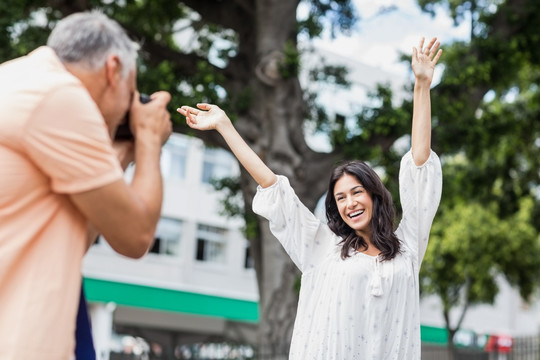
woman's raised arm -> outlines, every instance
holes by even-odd
[[[413,114],[411,138],[411,144],[413,159],[417,166],[424,164],[430,156],[431,146],[431,114],[430,89],[435,66],[443,51],[438,49],[440,44],[435,37],[424,48],[424,38],[422,38],[418,48],[414,47],[412,56],[411,63],[415,76],[415,81],[413,103]]]
[[[260,186],[264,188],[269,187],[277,181],[277,177],[248,145],[242,138],[236,130],[225,112],[216,105],[203,103],[197,104],[197,108],[186,106],[177,109],[178,112],[186,117],[186,122],[191,128],[199,130],[217,130],[227,143],[231,150],[238,160]]]

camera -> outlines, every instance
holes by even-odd
[[[131,133],[130,124],[130,120],[129,122],[130,117],[129,110],[126,114],[125,118],[122,122],[118,127],[115,136],[115,140],[133,140],[134,138],[132,131]],[[139,99],[142,104],[145,104],[151,101],[151,99],[149,95],[142,93],[141,92]]]

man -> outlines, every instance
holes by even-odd
[[[50,35],[47,45],[39,48],[28,55],[0,65],[0,359],[34,360],[39,359],[69,359],[73,356],[75,323],[81,283],[81,263],[84,254],[99,232],[119,254],[134,258],[142,257],[152,244],[161,209],[162,183],[159,161],[161,148],[171,133],[170,115],[165,108],[171,97],[167,92],[156,92],[148,104],[141,104],[136,89],[136,61],[138,45],[132,42],[117,23],[98,12],[74,14],[60,21]],[[110,140],[129,110],[134,141],[114,142]],[[123,180],[123,170],[133,159],[136,163],[133,179],[129,185]]]

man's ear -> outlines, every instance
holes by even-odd
[[[106,64],[106,73],[107,81],[109,86],[116,87],[119,80],[121,76],[122,66],[118,55],[111,55],[107,57]]]

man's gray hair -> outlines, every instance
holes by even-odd
[[[94,11],[76,13],[68,16],[58,22],[48,38],[47,45],[52,48],[63,63],[75,64],[90,70],[97,70],[105,64],[107,57],[113,54],[117,54],[122,65],[122,74],[125,78],[130,71],[135,69],[139,45],[128,37],[125,31],[119,24],[102,13],[94,10]]]

